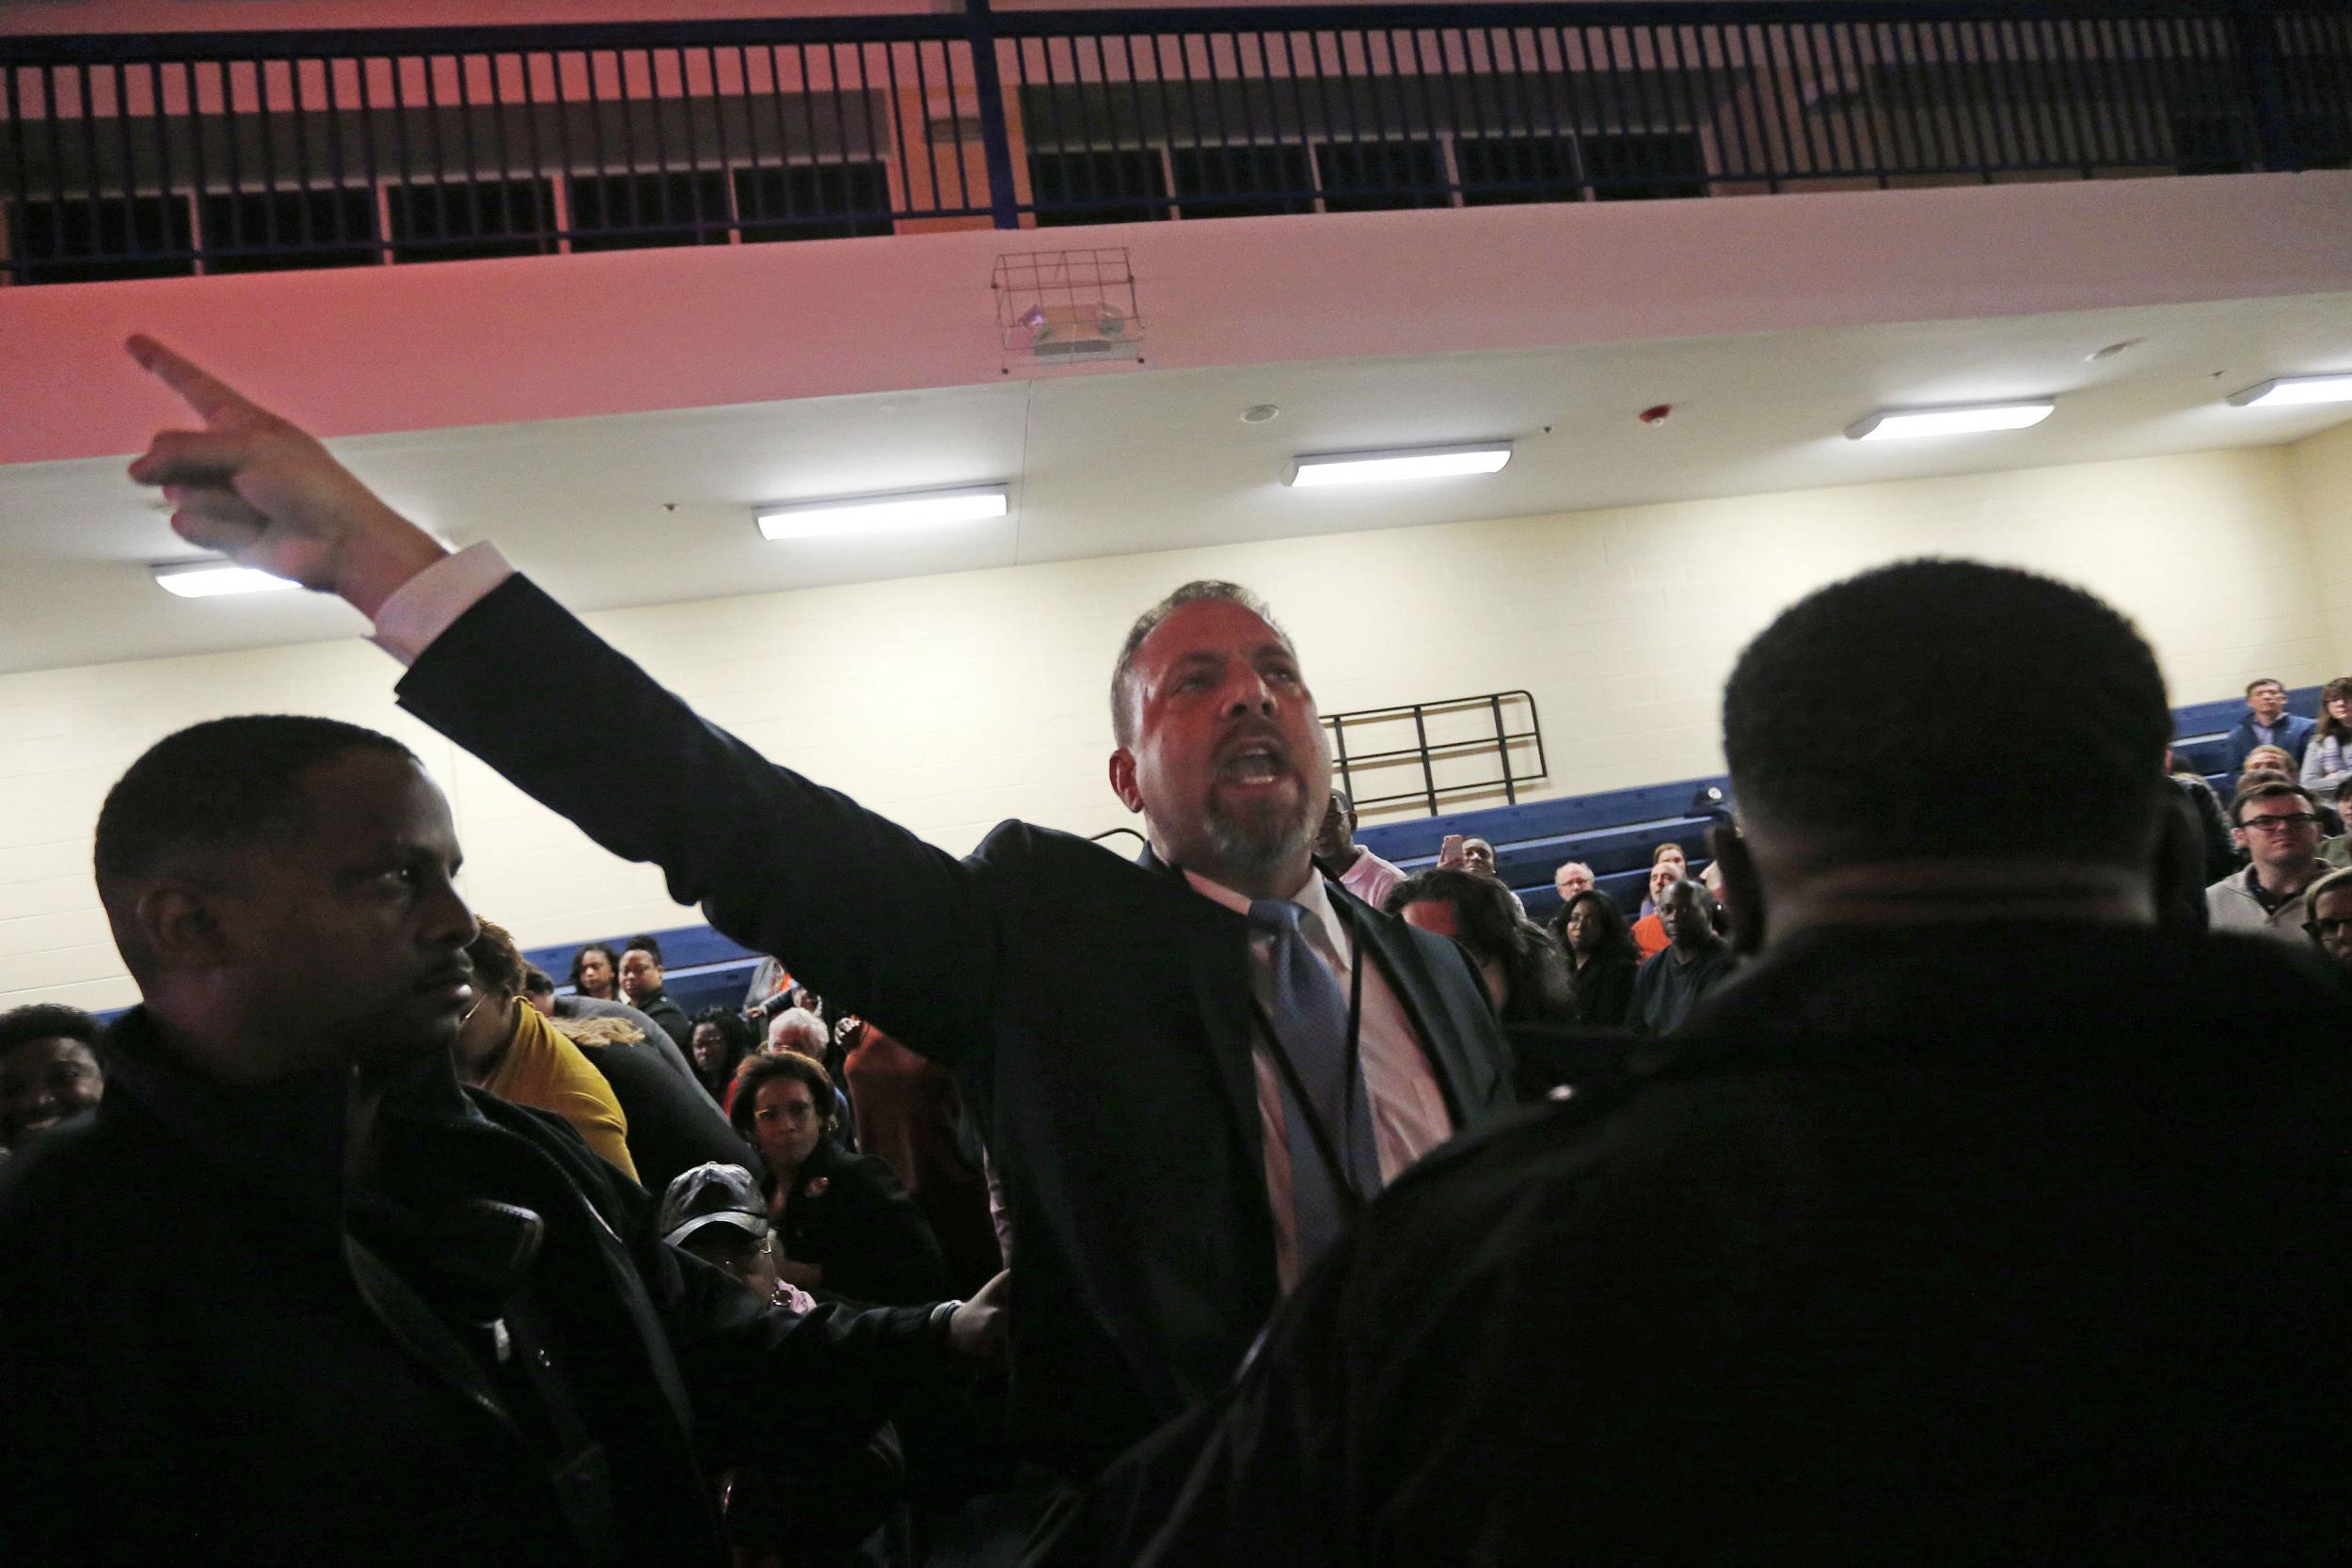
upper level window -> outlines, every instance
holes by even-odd
[[[649,246],[728,243],[731,220],[728,180],[725,170],[678,170],[572,176],[568,179],[570,248],[576,252]]]
[[[1356,212],[1451,206],[1452,200],[1442,150],[1436,141],[1414,139],[1321,142],[1313,146],[1325,209],[1330,212]]]
[[[743,243],[883,235],[893,232],[892,203],[886,168],[877,160],[851,160],[737,169],[733,181]]]
[[[1241,144],[1173,148],[1169,153],[1181,217],[1190,219],[1312,212],[1314,178],[1307,151],[1302,146]]]
[[[393,258],[402,262],[544,254],[554,253],[556,219],[552,182],[544,178],[443,182],[393,186],[388,191]]]
[[[1158,149],[1116,149],[1049,151],[1032,150],[1028,158],[1039,226],[1160,220],[1170,217],[1167,174]]]
[[[206,273],[234,273],[377,264],[382,259],[376,197],[373,188],[355,187],[206,194],[199,199],[199,214]]]
[[[9,241],[19,283],[63,283],[188,275],[193,273],[193,233],[186,198],[171,193],[164,196],[93,196],[56,200],[25,200],[11,205]]]

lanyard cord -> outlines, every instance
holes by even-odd
[[[1269,1053],[1299,1109],[1316,1151],[1342,1199],[1343,1208],[1351,1219],[1373,1196],[1359,1191],[1351,1175],[1352,1162],[1342,1155],[1352,1154],[1352,1104],[1359,1086],[1369,1099],[1360,1069],[1360,1035],[1362,977],[1364,958],[1362,934],[1352,932],[1352,958],[1344,1065],[1346,1077],[1343,1105],[1343,1123],[1336,1139],[1309,1093],[1265,1007],[1252,995],[1252,1008],[1268,1043]]]

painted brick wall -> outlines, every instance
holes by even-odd
[[[1879,562],[1933,552],[2024,563],[2089,584],[2135,615],[2161,653],[2176,704],[2230,695],[2255,673],[2307,685],[2352,664],[2352,427],[2289,449],[2247,451],[1208,548],[598,613],[592,623],[718,722],[960,853],[1009,815],[1090,833],[1128,821],[1105,785],[1107,667],[1128,619],[1175,583],[1200,576],[1232,577],[1264,593],[1296,638],[1327,711],[1525,686],[1540,703],[1552,768],[1539,793],[1578,793],[1706,773],[1721,767],[1715,695],[1735,651],[1779,609],[1810,588]],[[667,900],[657,872],[617,862],[393,708],[391,661],[358,641],[0,676],[0,1006],[51,998],[101,1008],[131,1000],[87,875],[88,836],[104,787],[147,744],[186,722],[239,711],[311,711],[387,729],[416,748],[451,793],[466,851],[468,895],[529,945],[697,920]],[[579,735],[583,767],[627,767],[628,736]]]

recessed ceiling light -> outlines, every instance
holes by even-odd
[[[2230,404],[2239,406],[2274,406],[2352,402],[2352,373],[2331,374],[2272,379],[2232,395],[2226,400]]]
[[[1244,423],[1258,424],[1268,422],[1279,417],[1280,410],[1277,404],[1262,404],[1245,408],[1240,417]]]
[[[301,586],[294,581],[223,560],[206,560],[156,565],[150,568],[157,584],[175,595],[194,598],[292,590]]]
[[[794,502],[755,508],[755,518],[763,536],[771,541],[893,532],[1004,516],[1009,509],[1009,485],[998,483],[926,491],[892,493]]]
[[[2091,352],[2085,356],[2087,362],[2101,362],[2117,356],[2138,345],[2143,340],[2136,338],[2107,344]]]
[[[2042,422],[2055,410],[2055,400],[2043,399],[1994,404],[1877,411],[1847,428],[1845,435],[1855,440],[1920,437],[2023,429]]]
[[[1512,442],[1501,441],[1422,448],[1375,450],[1300,455],[1290,464],[1283,483],[1295,486],[1314,486],[1490,474],[1506,466],[1513,452]]]

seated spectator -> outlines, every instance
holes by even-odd
[[[709,1162],[680,1173],[666,1185],[656,1223],[665,1243],[684,1249],[732,1276],[762,1299],[802,1313],[813,1309],[814,1300],[778,1276],[771,1241],[771,1229],[757,1182],[746,1166]]]
[[[2300,944],[2305,940],[2303,927],[2307,915],[2303,892],[2325,873],[2320,858],[2321,820],[2311,796],[2298,783],[2258,777],[2233,796],[2230,808],[2237,842],[2250,856],[2247,868],[2212,884],[2206,891],[2210,926],[2214,931],[2260,934]]]
[[[1810,1563],[2330,1564],[2344,1556],[2347,1316],[2341,1197],[2352,1177],[2344,1024],[2351,986],[2273,946],[2157,927],[2189,827],[2152,776],[2172,722],[2156,660],[2123,618],[2076,589],[1999,567],[1921,561],[1826,588],[1786,611],[1741,655],[1724,697],[1725,746],[1741,824],[1713,840],[1753,961],[1621,1097],[1580,1100],[1462,1139],[1387,1191],[1279,1313],[1200,1444],[1167,1434],[1133,1454],[1105,1495],[1179,1467],[1133,1512],[1138,1542],[1102,1558],[1162,1568],[1321,1563]]]
[[[825,1107],[833,1102],[834,1085],[819,1064],[788,1051],[755,1058],[738,1082],[732,1123],[739,1135],[756,1148],[762,1160],[762,1188],[781,1246],[778,1276],[804,1289],[861,1303],[883,1305],[938,1300],[947,1294],[941,1249],[925,1217],[885,1163],[843,1151],[834,1140],[840,1120]]]
[[[1580,894],[1596,889],[1597,881],[1591,866],[1585,863],[1572,861],[1564,863],[1554,869],[1554,888],[1564,907]]]
[[[1386,895],[1404,876],[1402,869],[1354,842],[1359,818],[1353,803],[1346,792],[1334,784],[1326,813],[1312,847],[1312,857],[1320,871],[1375,909],[1383,908]]]
[[[2352,677],[2340,677],[2328,683],[2322,693],[2322,716],[2307,743],[2299,778],[2320,806],[2336,808],[2346,782],[2352,782]]]
[[[723,1007],[712,1007],[694,1015],[690,1042],[691,1060],[699,1082],[714,1102],[723,1101],[739,1063],[755,1050],[755,1037],[743,1015]]]
[[[887,1164],[923,1212],[942,1249],[951,1293],[972,1295],[1005,1266],[991,1216],[983,1168],[984,1153],[976,1122],[953,1076],[859,1018],[849,1016],[834,1030],[836,1040],[847,1041],[844,1065],[858,1149]]]
[[[569,976],[570,982],[579,995],[603,1001],[618,1001],[617,977],[620,957],[610,944],[593,942],[576,950]]]
[[[1669,841],[1657,846],[1653,850],[1652,870],[1648,893],[1639,913],[1645,918],[1657,913],[1660,891],[1664,884],[1660,881],[1658,872],[1661,867],[1670,867],[1672,875],[1666,880],[1677,879],[1688,875],[1688,861],[1683,846],[1677,842]]]
[[[1635,977],[1642,959],[1621,909],[1613,898],[1592,887],[1572,895],[1563,910],[1556,928],[1562,944],[1572,964],[1579,1022],[1588,1026],[1613,1028],[1629,1026]]]
[[[1391,890],[1387,909],[1416,927],[1459,942],[1482,978],[1499,1017],[1506,1024],[1560,1024],[1577,1022],[1573,982],[1565,956],[1549,933],[1518,913],[1506,889],[1488,873],[1432,869],[1410,876]]]
[[[2280,746],[2265,745],[2255,747],[2249,752],[2243,768],[2237,776],[2238,787],[2243,787],[2247,779],[2258,773],[2276,772],[2292,782],[2299,776],[2299,765],[2289,751]]]
[[[604,1078],[627,1117],[627,1141],[642,1183],[651,1192],[663,1190],[680,1172],[709,1162],[755,1166],[757,1159],[733,1132],[724,1115],[697,1082],[672,1071],[661,1054],[670,1045],[660,1029],[643,1018],[600,1015],[553,1018],[551,1023]]]
[[[461,1022],[453,1052],[459,1079],[513,1103],[552,1112],[570,1124],[595,1152],[635,1181],[639,1175],[628,1148],[627,1117],[607,1082],[548,1019],[521,1002],[520,990],[525,964],[510,935],[498,925],[484,919],[466,951],[472,963],[475,1001]]]
[[[544,1016],[556,1017],[556,986],[551,976],[536,966],[527,964],[524,972],[521,994],[525,1002]]]
[[[619,987],[624,998],[654,1021],[683,1053],[692,1032],[683,1011],[665,992],[660,946],[654,937],[643,934],[631,937],[624,948],[619,970]]]
[[[1502,881],[1497,866],[1496,851],[1490,842],[1480,836],[1448,834],[1442,842],[1439,854],[1433,869],[1465,871],[1493,879],[1508,893],[1516,914],[1522,919],[1525,915],[1524,905],[1516,893]]]
[[[1666,1036],[1679,1031],[1697,1004],[1730,975],[1735,962],[1732,950],[1717,929],[1717,903],[1702,883],[1686,877],[1668,883],[1657,911],[1670,942],[1667,949],[1645,961],[1635,979],[1630,1013],[1631,1024],[1645,1034]]]
[[[96,1019],[78,1008],[57,1004],[33,1004],[0,1013],[0,1152],[19,1153],[35,1138],[63,1121],[97,1106],[104,1095],[104,1076],[96,1052],[102,1030]]]
[[[2341,964],[2352,966],[2352,870],[2338,870],[2326,876],[2306,890],[2305,901],[2309,915],[2303,927],[2316,948],[2326,957]]]
[[[1686,863],[1677,846],[1668,845],[1654,859],[1648,877],[1647,893],[1643,906],[1644,913],[1630,929],[1638,949],[1645,960],[1664,950],[1670,941],[1656,910],[1666,889],[1685,876]],[[1662,852],[1671,848],[1676,852],[1670,857]]]
[[[2182,761],[2167,749],[2167,777],[2194,814],[2198,825],[2200,847],[2207,883],[2221,879],[2242,863],[2220,803],[2208,784],[2190,764]]]
[[[2251,767],[2250,753],[2264,745],[2280,749],[2288,758],[2286,769],[2291,775],[2298,774],[2305,751],[2316,726],[2315,721],[2287,713],[2288,694],[2282,683],[2270,677],[2252,681],[2246,689],[2247,708],[2231,730],[2226,750],[2226,771],[2235,778]]]

